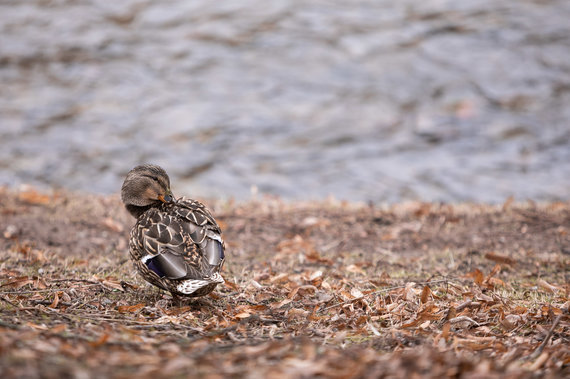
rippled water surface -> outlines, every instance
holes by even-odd
[[[410,199],[454,201],[466,200],[498,202],[513,194],[518,199],[570,199],[570,1],[483,0],[375,1],[149,1],[64,1],[30,0],[0,2],[0,184],[17,185],[24,183],[103,193],[117,192],[128,169],[141,162],[158,162],[170,172],[175,193],[190,195],[248,198],[253,185],[262,193],[276,194],[288,199],[322,198],[330,194],[348,200],[395,201]]]

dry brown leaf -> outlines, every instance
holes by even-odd
[[[343,289],[342,288],[339,292],[339,293],[343,299],[343,300],[347,301],[348,300],[352,300],[354,297],[347,291]]]
[[[429,214],[432,208],[433,203],[419,203],[417,208],[413,211],[414,216],[419,217],[425,216],[425,215]]]
[[[551,293],[555,293],[558,291],[562,291],[563,293],[564,289],[563,288],[555,286],[549,283],[542,279],[539,279],[537,282],[538,285],[547,292]]]
[[[292,300],[287,298],[281,301],[276,303],[272,303],[270,306],[270,308],[275,309],[281,308],[283,306],[292,302]]]
[[[61,297],[63,301],[67,302],[71,302],[71,297],[67,293],[62,291],[61,293]]]
[[[124,228],[123,225],[118,222],[110,217],[107,217],[102,220],[103,227],[104,226],[110,230],[118,233],[123,232]]]
[[[49,330],[47,329],[49,328],[44,325],[40,325],[30,322],[26,322],[26,324],[25,325],[33,329],[38,330]]]
[[[445,318],[446,320],[450,320],[456,317],[457,312],[455,308],[454,307],[450,307],[448,310],[448,311]]]
[[[546,362],[548,359],[550,355],[548,352],[542,352],[542,354],[529,366],[529,370],[532,372],[537,370],[543,366]]]
[[[317,290],[317,287],[313,286],[314,285],[306,284],[308,285],[303,285],[295,288],[292,290],[288,296],[289,299],[294,299],[295,295],[299,294],[301,297],[305,297],[310,294],[314,294]]]
[[[360,267],[354,264],[352,264],[348,266],[347,265],[346,270],[349,272],[358,274],[365,275],[365,271]]]
[[[358,298],[362,298],[364,296],[362,292],[358,289],[356,288],[352,288],[350,292],[350,294],[354,299]]]
[[[49,307],[53,309],[57,308],[57,306],[59,302],[59,294],[62,292],[60,291],[61,292],[57,292],[54,294],[54,298],[52,302]]]
[[[504,317],[500,322],[506,330],[511,330],[515,328],[518,324],[524,323],[524,317],[520,315],[515,315],[511,314]]]
[[[312,282],[313,281],[317,279],[318,279],[322,278],[323,272],[320,270],[314,272],[310,275],[308,280]]]
[[[312,249],[307,252],[306,252],[305,256],[308,262],[319,263],[327,265],[332,265],[333,261],[327,258],[322,257],[316,250]]]
[[[143,308],[144,308],[146,304],[142,303],[138,303],[140,304],[122,306],[118,306],[117,309],[120,313],[135,313],[139,311]]]
[[[57,334],[63,332],[67,330],[67,325],[65,324],[60,324],[50,329],[49,330],[50,333]]]
[[[317,321],[321,318],[318,316],[317,317],[317,312],[319,308],[319,305],[315,305],[312,310],[310,315],[308,317],[309,320],[312,321]]]
[[[313,245],[310,241],[306,241],[299,235],[295,235],[292,239],[284,240],[277,244],[277,250],[282,254],[295,254],[300,252],[304,252],[306,253],[310,251],[314,250]]]
[[[493,298],[485,294],[481,293],[478,293],[476,297],[477,300],[486,302],[490,303],[494,303],[495,301]]]
[[[256,292],[254,296],[254,300],[257,302],[264,302],[269,300],[273,298],[275,296],[269,292]]]
[[[485,340],[466,339],[462,339],[456,341],[459,346],[467,348],[475,351],[484,350],[493,347],[494,341],[492,340],[485,341]]]
[[[225,282],[225,286],[230,288],[236,291],[240,289],[239,285],[233,282],[228,280],[229,279],[224,278]]]
[[[471,318],[464,315],[463,316],[459,316],[449,319],[449,322],[453,324],[464,322],[469,324],[474,325],[478,327],[481,325]]]
[[[494,252],[489,252],[485,254],[485,258],[496,262],[499,263],[511,265],[513,265],[517,262],[513,258],[503,255],[498,254]]]
[[[269,308],[267,305],[263,304],[259,304],[255,305],[250,305],[245,308],[251,313],[256,313],[264,311],[268,309]]]
[[[35,288],[40,289],[47,289],[48,287],[47,283],[46,282],[43,278],[39,278],[35,281],[34,286]]]
[[[184,307],[176,307],[168,309],[165,309],[164,312],[165,313],[170,316],[177,316],[189,312],[192,308],[192,307],[188,305]]]
[[[408,328],[417,326],[422,320],[420,319],[415,319],[413,320],[401,325],[401,328]]]
[[[506,211],[510,209],[514,201],[514,197],[512,195],[508,197],[503,204],[502,209],[504,211]]]
[[[309,282],[316,288],[320,288],[322,286],[323,282],[323,277],[321,276],[319,276]]]
[[[46,262],[47,260],[43,250],[36,249],[32,249],[27,246],[26,247],[22,247],[19,251],[23,254],[30,260],[35,263],[36,262]]]
[[[120,290],[118,291],[124,292],[124,289],[120,282],[119,282],[115,280],[103,280],[102,283],[105,286],[110,288]]]
[[[240,313],[235,315],[234,318],[241,319],[245,319],[250,317],[251,315],[250,313],[246,312],[242,312]]]
[[[426,329],[431,323],[431,322],[432,321],[428,320],[418,326],[420,327],[418,328],[422,329]]]
[[[101,336],[98,340],[90,342],[89,343],[90,346],[93,347],[98,347],[104,344],[108,341],[110,336],[109,335],[109,334],[104,333],[106,334],[101,335]]]
[[[404,300],[409,301],[414,301],[417,296],[417,295],[413,287],[417,284],[414,282],[407,282],[404,291]]]
[[[299,308],[292,308],[288,310],[286,314],[287,318],[290,320],[294,318],[298,318],[302,317],[305,318],[309,313],[309,312],[303,309]]]
[[[288,280],[289,274],[285,273],[281,273],[271,278],[270,281],[272,283],[277,283],[284,282]]]
[[[442,317],[440,315],[429,313],[431,312],[424,312],[414,316],[417,317],[413,320],[407,323],[402,325],[402,329],[403,328],[413,327],[418,325],[421,323],[425,323],[425,321],[429,321],[438,320]]]
[[[450,328],[451,326],[450,322],[445,322],[445,323],[442,328],[441,336],[447,341],[448,341],[449,337]]]
[[[2,284],[0,287],[6,287],[18,289],[26,285],[30,284],[34,284],[35,280],[27,276],[23,277],[16,278],[9,282]]]
[[[425,285],[421,293],[420,298],[422,304],[425,304],[429,299],[429,297],[432,291],[431,290],[429,286]]]
[[[483,283],[484,278],[483,274],[479,269],[475,269],[475,270],[465,275],[468,277],[473,278],[474,282],[479,286],[481,286]]]
[[[429,301],[425,303],[421,305],[421,306],[418,313],[423,314],[429,314],[434,313],[439,311],[439,308],[435,305],[433,301]]]
[[[492,270],[489,274],[485,279],[484,282],[488,282],[489,280],[490,279],[500,272],[501,268],[502,267],[498,264],[494,266]]]
[[[50,196],[40,193],[33,189],[30,189],[19,193],[18,199],[22,202],[33,205],[47,205],[50,201]]]
[[[501,287],[505,287],[506,286],[505,282],[500,279],[496,278],[490,278],[489,277],[488,284],[494,287],[501,286]]]
[[[287,296],[288,299],[294,299],[299,289],[299,287],[294,288],[291,292],[290,290],[290,292]]]

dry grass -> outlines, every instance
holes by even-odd
[[[568,269],[570,261],[570,203],[489,206],[410,203],[381,208],[330,201],[314,204],[288,204],[271,198],[238,205],[227,203],[214,204],[214,211],[223,227],[228,246],[228,261],[223,273],[228,283],[210,296],[175,307],[169,296],[146,284],[134,273],[126,251],[127,232],[132,222],[116,199],[65,193],[41,194],[32,190],[17,192],[3,189],[2,194],[0,232],[0,377],[111,377],[154,376],[265,377],[278,374],[283,377],[406,377],[412,375],[454,377],[503,377],[568,376],[570,358]]]

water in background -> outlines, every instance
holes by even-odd
[[[570,199],[570,2],[565,0],[541,1],[482,0],[270,1],[152,0],[82,1],[0,1],[0,184],[15,186],[24,183],[101,193],[117,193],[127,171],[141,161],[162,164],[170,174],[175,194],[248,198],[252,188],[288,199],[323,198],[331,194],[340,199],[389,202],[409,199],[500,202],[512,194],[518,199]]]

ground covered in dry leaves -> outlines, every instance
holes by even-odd
[[[147,377],[151,376],[256,377],[397,377],[430,376],[453,377],[568,377],[570,373],[569,272],[570,254],[570,203],[516,204],[509,201],[500,206],[423,204],[413,203],[382,207],[344,203],[331,200],[313,204],[285,203],[275,199],[253,200],[247,204],[209,203],[223,229],[228,248],[223,275],[228,282],[206,298],[175,305],[170,296],[143,282],[135,273],[127,255],[127,234],[134,221],[126,214],[117,198],[90,196],[60,192],[46,194],[27,189],[17,191],[0,188],[0,377]]]

